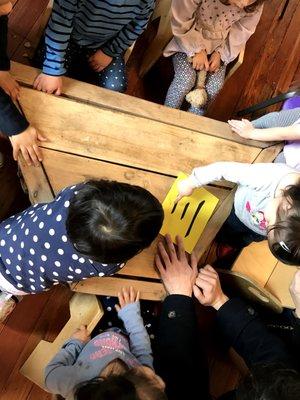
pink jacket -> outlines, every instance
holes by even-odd
[[[263,5],[259,6],[254,12],[248,13],[236,6],[228,5],[223,4],[220,0],[172,0],[172,13],[171,24],[174,37],[166,47],[163,55],[167,57],[177,52],[181,52],[185,53],[190,57],[205,49],[208,55],[217,50],[220,53],[222,61],[227,64],[236,58],[244,46],[247,41],[254,32],[262,14]]]

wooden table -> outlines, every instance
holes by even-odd
[[[32,84],[38,71],[32,68],[12,62],[12,73],[22,85],[20,103],[21,107],[28,120],[49,140],[42,143],[44,160],[40,167],[27,167],[21,159],[20,165],[32,202],[48,202],[63,187],[91,178],[106,178],[143,186],[153,193],[159,200],[163,200],[179,170],[188,173],[195,167],[216,161],[265,162],[272,161],[283,146],[279,144],[248,141],[233,134],[227,124],[181,111],[171,109],[123,94],[113,92],[64,77],[64,91],[62,96],[58,97],[33,90]],[[153,259],[155,244],[132,259],[120,272],[112,277],[88,279],[73,285],[72,290],[80,292],[109,295],[113,295],[124,285],[133,285],[141,291],[141,298],[156,300],[164,296],[165,292],[153,265]],[[195,248],[200,259],[227,217],[232,205],[233,193],[233,184],[221,181],[209,186],[208,190],[220,199],[217,207]]]

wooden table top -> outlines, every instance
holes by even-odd
[[[27,118],[49,141],[42,143],[44,161],[40,167],[27,167],[22,159],[20,163],[32,202],[42,202],[51,200],[56,193],[64,187],[91,178],[105,178],[122,181],[144,187],[154,194],[160,201],[164,199],[174,179],[180,171],[189,173],[193,167],[221,160],[245,162],[270,161],[279,151],[281,144],[248,141],[231,132],[228,124],[176,110],[70,79],[64,77],[64,93],[59,97],[39,92],[31,87],[38,70],[12,62],[12,72],[22,86],[20,101],[21,108]],[[196,248],[200,257],[217,232],[231,208],[233,184],[223,181],[209,187],[209,191],[216,195],[220,201]],[[141,278],[157,285],[157,290],[162,290],[153,263],[155,244],[129,261],[120,273],[125,278]]]

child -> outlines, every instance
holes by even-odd
[[[83,80],[86,75],[88,81],[92,75],[99,86],[119,92],[124,92],[127,86],[125,72],[124,53],[141,34],[146,26],[154,7],[154,0],[116,0],[112,2],[97,0],[54,0],[53,11],[45,35],[45,54],[42,73],[35,80],[34,87],[45,92],[60,95],[62,90],[62,81],[61,77],[67,73],[74,78]]]
[[[203,167],[195,168],[190,176],[179,183],[179,192],[177,201],[183,197],[191,194],[195,188],[216,180],[224,179],[238,184],[234,200],[234,206],[230,215],[220,231],[221,240],[237,249],[241,249],[254,241],[260,241],[268,237],[269,247],[275,257],[284,263],[294,265],[300,265],[300,173],[284,164],[264,163],[251,164],[232,162],[218,162]]]
[[[19,85],[9,73],[10,67],[10,62],[7,53],[7,29],[8,19],[7,15],[12,11],[12,4],[10,1],[0,0],[0,131],[11,138],[13,149],[13,156],[16,161],[20,150],[28,165],[34,164],[38,165],[38,161],[42,161],[42,155],[38,145],[38,140],[42,141],[47,140],[31,126],[29,124],[26,119],[19,111],[14,104],[12,100],[16,100],[19,96]],[[1,152],[0,154],[0,165],[3,162]]]
[[[9,218],[0,224],[0,291],[14,295],[24,295],[43,291],[60,282],[71,283],[95,276],[112,275],[125,265],[126,261],[150,245],[160,230],[163,219],[163,211],[160,203],[151,193],[140,187],[118,182],[102,180],[97,181],[93,180],[63,189],[54,200],[47,204],[37,204],[18,214]]]
[[[120,305],[117,309],[119,318],[123,321],[126,333],[117,328],[112,328],[105,332],[98,335],[91,340],[86,328],[82,325],[65,344],[48,365],[45,370],[45,386],[53,393],[62,395],[65,399],[88,400],[97,399],[124,400],[128,399],[137,400],[165,400],[164,383],[153,371],[153,361],[150,340],[143,323],[140,311],[139,295],[131,287],[130,290],[124,289],[118,294]]]
[[[300,107],[292,109],[269,113],[251,122],[245,119],[241,121],[235,120],[229,120],[228,122],[234,132],[243,137],[255,140],[270,141],[280,141],[284,140],[288,143],[284,146],[283,155],[281,152],[277,161],[284,162],[291,167],[300,171]]]
[[[180,109],[186,96],[195,86],[197,71],[205,69],[208,73],[205,85],[209,100],[203,108],[190,107],[189,111],[200,115],[204,114],[209,104],[214,100],[224,83],[226,66],[237,57],[249,38],[254,33],[262,12],[264,0],[172,0],[172,17],[171,24],[174,37],[164,50],[164,57],[172,56],[175,74],[174,78],[168,90],[165,102],[166,106]],[[191,64],[189,58],[193,59]]]

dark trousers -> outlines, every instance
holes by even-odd
[[[70,42],[66,52],[65,63],[65,67],[67,71],[66,75],[71,78],[90,83],[108,89],[119,92],[125,92],[127,87],[127,81],[125,65],[123,56],[116,57],[112,61],[105,69],[98,73],[92,70],[88,62],[88,58],[96,51],[83,46],[80,46],[73,41]],[[35,65],[39,68],[42,68],[45,55],[45,47],[44,43],[41,43],[36,53],[34,60]]]
[[[235,213],[234,207],[233,207],[230,214],[227,219],[224,223],[222,227],[217,236],[217,241],[222,243],[227,244],[237,249],[241,249],[247,246],[253,242],[258,242],[266,239],[266,237],[262,235],[258,234],[254,232],[241,222]]]

